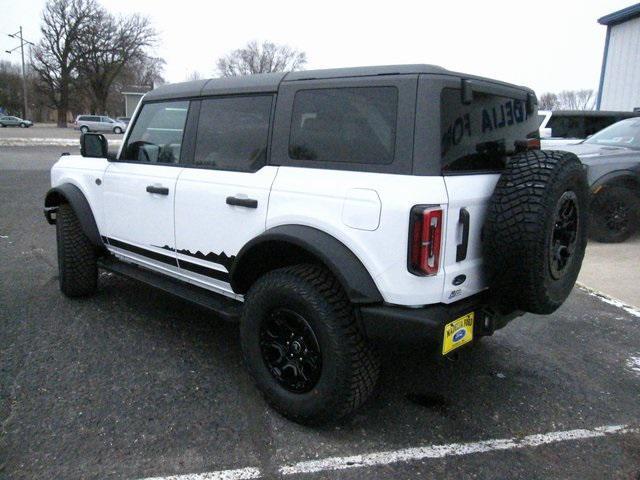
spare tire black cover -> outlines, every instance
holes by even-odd
[[[552,313],[566,300],[574,285],[580,270],[586,247],[589,197],[589,192],[585,169],[577,157],[568,151],[526,151],[509,159],[491,198],[483,233],[483,249],[487,274],[491,293],[498,304],[504,307],[541,314]]]

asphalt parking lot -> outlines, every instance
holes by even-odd
[[[640,311],[576,288],[561,310],[546,318],[528,314],[465,352],[456,362],[434,358],[422,346],[378,345],[383,364],[377,392],[356,415],[336,425],[314,430],[286,421],[267,407],[242,366],[237,326],[220,321],[206,311],[135,282],[103,273],[96,297],[73,301],[62,296],[58,288],[54,229],[43,220],[42,200],[49,183],[48,169],[62,151],[73,151],[76,147],[42,146],[20,147],[0,146],[0,389],[0,478],[133,479],[187,475],[183,480],[251,478],[413,478],[640,479]],[[632,258],[640,246],[635,240],[622,261]],[[593,288],[610,293],[606,282]],[[598,249],[598,258],[608,252]]]

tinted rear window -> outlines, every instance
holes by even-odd
[[[442,90],[441,99],[441,164],[443,172],[497,171],[503,168],[506,157],[523,148],[528,137],[537,135],[539,116],[527,114],[526,101],[476,91],[470,104],[463,104],[460,89],[447,88]]]
[[[265,164],[272,97],[268,96],[251,96],[208,99],[202,101],[200,112],[194,163],[200,165],[226,170],[247,171],[256,171]]]
[[[301,90],[295,94],[289,149],[289,154],[292,159],[365,164],[388,164],[393,161],[395,149],[398,100],[398,90],[394,87],[359,87],[307,90]]]

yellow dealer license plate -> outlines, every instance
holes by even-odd
[[[442,354],[444,355],[457,348],[473,340],[474,312],[471,312],[445,325],[444,331],[443,346]]]

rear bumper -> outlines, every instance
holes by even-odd
[[[454,320],[471,312],[475,312],[474,332],[474,338],[490,335],[496,330],[503,327],[511,320],[523,314],[519,311],[509,312],[500,312],[491,306],[486,293],[481,293],[451,304],[436,304],[418,308],[411,308],[389,305],[368,305],[360,307],[360,313],[362,322],[368,337],[374,339],[383,339],[409,343],[431,341],[440,345],[443,338],[445,325]]]

